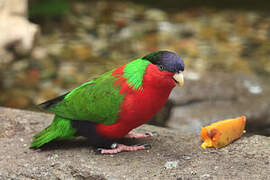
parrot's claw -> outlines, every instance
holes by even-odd
[[[112,149],[116,149],[118,147],[118,143],[115,142],[111,144],[110,148]],[[98,148],[96,153],[100,154],[101,153],[102,155],[102,151],[107,149],[103,148]]]
[[[141,146],[141,144],[130,146],[126,146],[128,145],[114,143],[111,146],[112,149],[108,149],[98,148],[97,151],[102,154],[114,154],[119,153],[125,151],[133,151],[142,150],[146,150],[151,148],[151,145],[147,144],[142,144]],[[115,145],[115,144],[117,145],[116,148]],[[114,147],[113,149],[114,146],[115,148]]]
[[[151,149],[151,145],[149,144],[138,144],[135,146],[144,146],[145,148],[145,150]]]
[[[118,143],[114,142],[116,143],[112,143],[111,145],[111,149],[116,149],[118,147]]]
[[[100,154],[102,151],[103,150],[105,149],[102,148],[97,148],[96,153]]]
[[[142,138],[146,138],[154,136],[158,134],[157,132],[149,132],[144,134],[140,134],[130,131],[132,132],[130,132],[124,137],[129,138],[135,138],[133,139]]]

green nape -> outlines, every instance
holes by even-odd
[[[32,143],[30,146],[30,148],[38,148],[47,143],[53,140],[71,139],[75,138],[74,133],[75,135],[76,131],[74,128],[72,128],[70,120],[65,119],[58,116],[55,116],[54,120],[53,121],[50,126],[40,132],[33,137]]]
[[[149,61],[142,59],[137,59],[127,64],[124,69],[124,76],[127,80],[130,86],[135,90],[141,89],[142,88],[143,78],[146,71],[146,67],[151,63]]]

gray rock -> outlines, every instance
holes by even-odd
[[[247,128],[248,130],[270,135],[270,88],[269,80],[264,80],[251,76],[247,76],[236,74],[214,73],[207,73],[200,75],[201,74],[193,75],[187,74],[184,88],[175,88],[170,97],[174,105],[172,109],[172,113],[168,122],[168,126],[174,128],[186,131],[199,132],[201,127],[213,122],[224,119],[244,115],[247,117]]]
[[[87,141],[80,139],[72,141],[59,141],[51,144],[42,150],[32,150],[28,149],[31,137],[36,133],[49,124],[53,117],[52,115],[48,114],[4,108],[0,108],[0,179],[141,179],[210,179],[269,179],[270,163],[270,137],[258,136],[245,136],[224,148],[220,149],[208,149],[204,150],[200,148],[201,142],[198,135],[194,134],[147,125],[140,127],[135,131],[142,132],[156,131],[160,135],[147,139],[133,140],[127,141],[130,143],[148,143],[152,145],[152,149],[144,151],[131,152],[114,155],[100,155],[96,154],[94,149],[88,145]]]
[[[167,102],[161,110],[156,114],[154,118],[149,121],[148,120],[148,124],[149,124],[157,126],[165,127],[167,126],[167,122],[169,118],[170,120],[170,114],[171,116],[173,106],[174,106],[171,100],[168,100]]]

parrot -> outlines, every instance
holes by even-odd
[[[173,88],[177,85],[181,88],[184,84],[184,79],[183,72],[185,67],[184,62],[176,53],[165,50],[160,50],[148,54],[103,74],[98,77],[84,83],[78,87],[58,97],[52,99],[40,104],[39,107],[48,111],[55,115],[53,120],[49,126],[31,138],[32,142],[29,148],[39,149],[45,144],[55,140],[62,140],[73,139],[80,136],[88,138],[90,144],[98,148],[97,150],[102,154],[115,154],[124,151],[134,151],[148,149],[150,145],[146,144],[128,145],[117,143],[120,138],[143,138],[152,137],[153,133],[138,134],[132,131],[134,129],[152,119],[165,104]]]

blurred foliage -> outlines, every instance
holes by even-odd
[[[48,17],[50,18],[59,16],[64,14],[70,10],[68,2],[70,0],[30,0],[29,3],[29,15],[30,19],[42,18],[46,18]]]

